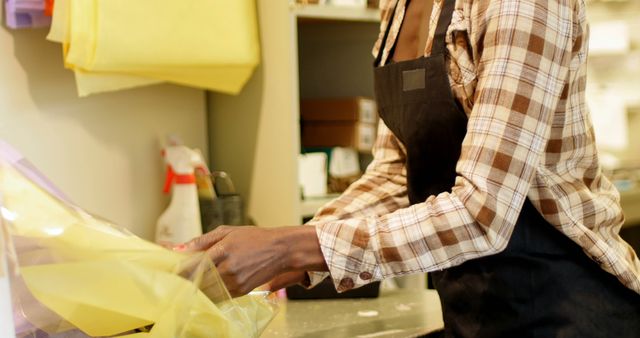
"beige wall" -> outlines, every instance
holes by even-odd
[[[16,147],[24,154],[79,205],[86,209],[127,227],[140,236],[150,239],[153,235],[155,221],[167,202],[167,198],[161,195],[164,171],[159,152],[158,140],[168,132],[182,136],[187,145],[201,148],[207,153],[205,101],[203,91],[171,85],[163,85],[94,96],[81,99],[76,96],[73,74],[63,69],[60,46],[45,40],[46,30],[11,31],[2,26],[0,30],[0,129],[0,137]],[[0,8],[0,14],[4,19],[4,14]]]

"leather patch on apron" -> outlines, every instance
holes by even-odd
[[[403,91],[410,91],[420,89],[425,89],[425,69],[423,68],[421,69],[407,70],[402,72]]]

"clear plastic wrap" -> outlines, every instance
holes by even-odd
[[[211,262],[204,253],[186,254],[166,249],[137,237],[126,230],[89,214],[72,204],[39,173],[6,144],[0,141],[0,226],[5,242],[0,248],[6,256],[16,332],[18,337],[109,337],[113,336],[134,337],[257,337],[274,316],[277,307],[267,293],[258,292],[232,300]]]

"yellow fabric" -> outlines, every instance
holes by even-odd
[[[78,88],[81,94],[87,94],[156,83],[164,81],[234,94],[240,91],[253,72],[259,61],[259,46],[255,2],[251,0],[188,0],[184,1],[162,0],[66,0],[56,3],[49,39],[64,44],[65,65],[76,72]]]
[[[163,80],[138,76],[114,73],[90,72],[77,69],[74,72],[78,95],[82,97],[97,93],[121,90],[150,85],[164,82]],[[191,85],[189,82],[185,85]]]
[[[79,69],[75,69],[74,71],[77,88],[79,96],[83,97],[95,93],[127,89],[165,82],[160,79],[150,78],[141,76],[129,75],[123,73],[111,72],[90,72]],[[70,38],[69,5],[71,0],[57,0],[54,9],[54,13],[50,30],[46,39],[63,44],[63,52],[66,56],[69,46]],[[65,67],[72,69],[76,68],[65,60]]]
[[[60,43],[64,43],[68,42],[68,32],[69,22],[68,24],[69,16],[68,17],[69,1],[71,0],[56,0],[54,8],[52,21],[49,33],[47,37],[48,40]]]
[[[72,326],[60,324],[54,316],[49,322],[40,318],[30,322],[51,333],[76,328],[91,336],[110,336],[153,325],[149,332],[135,334],[130,337],[256,337],[273,316],[273,309],[263,297],[248,296],[235,300],[230,298],[211,263],[204,254],[188,255],[171,251],[141,239],[104,221],[95,218],[78,209],[63,204],[9,166],[0,162],[0,190],[2,194],[2,224],[16,247],[20,273],[31,296]],[[206,294],[197,287],[206,278],[211,293]],[[185,270],[181,267],[189,266],[196,262],[205,269],[192,268]],[[177,274],[184,270],[193,274],[187,279]],[[35,313],[29,308],[22,308],[24,313]],[[213,296],[217,298],[215,303],[209,298]]]

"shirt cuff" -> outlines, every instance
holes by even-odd
[[[351,219],[328,222],[320,225],[315,225],[322,253],[326,262],[335,287],[339,293],[363,286],[372,282],[379,281],[384,277],[372,243],[373,238],[368,234],[366,223],[368,219]]]
[[[304,287],[307,289],[312,289],[328,277],[331,275],[327,272],[319,272],[307,271],[307,278],[302,285]]]

